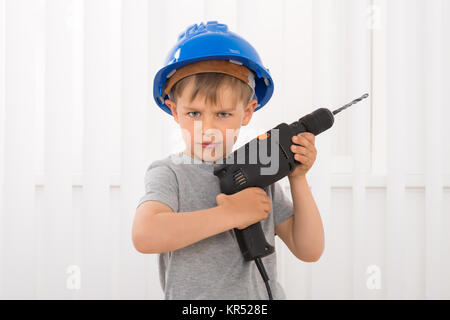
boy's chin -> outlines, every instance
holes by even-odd
[[[211,152],[204,152],[200,155],[199,155],[202,160],[202,161],[211,162],[215,162],[223,158],[223,154],[216,153],[211,154]]]
[[[208,162],[214,162],[219,161],[224,158],[225,155],[223,151],[215,149],[213,150],[206,149],[208,150],[196,150],[195,152],[195,156],[203,161]]]

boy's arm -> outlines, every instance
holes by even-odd
[[[219,206],[207,209],[191,212],[184,212],[174,213],[170,207],[158,201],[146,201],[139,206],[136,212],[133,224],[132,233],[133,244],[138,251],[142,253],[158,253],[171,251],[179,249],[201,240],[236,227],[234,217],[224,210]]]
[[[305,175],[301,175],[293,177],[289,177],[294,210],[294,215],[275,227],[275,232],[283,241],[294,255],[301,260],[307,262],[314,262],[318,260],[322,254],[324,249],[324,232],[320,214],[308,185]]]

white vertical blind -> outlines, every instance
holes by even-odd
[[[370,100],[349,110],[350,128],[349,133],[351,144],[352,180],[352,202],[353,236],[352,240],[353,282],[352,296],[364,298],[369,298],[366,282],[366,270],[369,266],[366,237],[367,233],[366,190],[366,177],[370,169]],[[346,3],[348,37],[353,40],[346,43],[348,72],[348,87],[346,91],[349,96],[367,93],[372,94],[370,77],[371,57],[370,47],[371,43],[370,30],[367,26],[366,12],[371,3],[370,1],[353,0]]]
[[[444,34],[443,30],[444,10],[443,0],[436,0],[433,6],[423,6],[425,14],[425,25],[423,55],[423,67],[425,71],[424,83],[425,91],[423,102],[428,106],[425,112],[425,229],[425,297],[432,299],[439,299],[442,295],[441,281],[444,271],[441,264],[441,257],[446,254],[442,249],[442,231],[442,216],[443,212],[442,199],[443,182],[441,173],[442,169],[442,131],[443,87],[443,48]],[[434,37],[427,37],[426,34],[434,34]]]
[[[257,134],[284,122],[290,123],[319,107],[334,109],[367,92],[371,97],[337,116],[333,128],[316,138],[317,160],[307,178],[321,214],[325,230],[325,252],[317,263],[305,263],[295,258],[278,237],[276,241],[279,279],[290,299],[333,299],[450,298],[449,256],[450,236],[446,231],[450,226],[450,131],[446,121],[450,116],[450,103],[446,93],[450,86],[450,19],[450,2],[443,0],[285,0],[281,1],[233,0],[166,1],[138,0],[0,0],[0,298],[43,299],[162,299],[156,255],[142,255],[132,246],[131,229],[136,205],[144,190],[144,172],[151,162],[183,148],[179,127],[153,100],[153,78],[179,35],[189,25],[215,19],[253,43],[274,78],[275,86],[274,96],[266,107],[255,113],[249,126],[243,127],[236,146],[242,145]],[[288,179],[282,179],[286,194],[290,196]]]
[[[311,179],[312,191],[322,218],[325,235],[325,251],[323,257],[311,270],[310,279],[309,298],[317,299],[322,295],[321,290],[325,289],[327,293],[334,297],[346,294],[343,290],[345,276],[344,265],[336,262],[345,246],[339,247],[346,238],[337,237],[333,229],[334,216],[331,212],[331,157],[332,137],[327,134],[316,137],[316,146],[319,151],[314,168],[311,171]],[[332,23],[337,23],[339,16],[335,2],[331,0],[317,2],[313,0],[312,7],[312,84],[312,105],[307,112],[311,112],[320,106],[327,106],[337,98],[338,89],[333,84],[333,77],[338,65],[338,49],[337,28],[331,27]],[[331,279],[332,275],[327,270],[334,267],[336,271],[341,272],[342,277],[334,283],[336,290],[333,294],[327,284]]]
[[[44,188],[42,206],[39,217],[40,229],[39,274],[39,296],[53,299],[62,298],[67,299],[71,297],[71,293],[66,287],[66,268],[72,264],[74,245],[72,202],[72,173],[70,169],[72,151],[70,142],[72,138],[70,127],[72,122],[72,112],[74,108],[73,73],[73,46],[70,29],[66,28],[66,21],[67,7],[63,2],[55,1],[47,1],[47,7],[42,0],[42,9],[43,36],[37,44],[44,49],[45,53],[38,65],[42,71],[43,75],[36,83],[44,88],[40,108],[44,114]]]
[[[111,2],[107,0],[100,1],[88,1],[84,2],[85,30],[84,34],[85,44],[84,57],[85,61],[84,84],[84,100],[83,161],[83,170],[82,217],[81,221],[82,229],[82,254],[80,264],[82,275],[82,285],[89,298],[108,297],[111,290],[111,273],[113,246],[113,234],[110,229],[111,217],[109,203],[109,192],[111,169],[110,135],[113,105],[110,105],[112,92],[110,79],[115,66],[110,63],[111,54],[116,48],[112,48],[109,20]]]
[[[387,32],[387,68],[389,76],[386,80],[387,90],[387,99],[386,103],[388,112],[386,113],[387,127],[387,151],[388,157],[387,161],[386,220],[387,237],[386,246],[386,278],[384,282],[387,292],[387,298],[401,299],[405,297],[405,249],[406,238],[403,231],[408,219],[408,215],[405,203],[405,173],[406,162],[409,157],[405,156],[406,149],[405,120],[407,88],[407,80],[409,76],[405,56],[409,54],[407,46],[407,29],[413,27],[406,22],[406,15],[396,15],[407,2],[399,0],[397,1],[387,1],[387,20],[386,24]]]
[[[35,208],[35,149],[34,138],[36,134],[35,125],[37,98],[38,62],[36,61],[39,56],[35,34],[40,27],[39,12],[40,6],[39,2],[20,1],[6,1],[3,7],[5,11],[4,30],[2,42],[4,43],[4,95],[2,99],[4,103],[4,118],[2,124],[4,142],[3,165],[2,228],[1,232],[2,242],[1,262],[2,266],[2,295],[11,298],[21,298],[28,299],[36,296],[37,285],[38,237],[37,226],[40,221],[37,218]]]
[[[282,104],[277,106],[272,104],[272,108],[278,108],[282,110],[282,121],[289,123],[298,120],[302,115],[311,111],[312,105],[312,55],[311,38],[312,18],[311,14],[312,6],[312,1],[304,1],[290,0],[285,2],[284,7],[284,28],[282,44],[282,70],[284,79],[295,79],[295,81],[284,81],[282,90],[283,90]],[[311,297],[311,264],[299,264],[298,259],[293,256],[278,237],[276,244],[280,260],[279,264],[281,280],[284,285],[286,293],[288,297],[296,297],[299,299],[307,299]],[[286,188],[286,194],[290,196],[289,185],[287,178],[283,181]],[[276,93],[281,85],[276,84]]]
[[[5,17],[6,17],[5,13],[6,9],[5,4],[5,0],[0,0],[0,129],[5,127],[5,72],[6,74],[5,63]],[[5,157],[3,156],[5,153],[5,132],[3,128],[0,132],[0,201],[0,213],[6,212],[5,211],[5,203],[4,199],[5,193],[4,189],[5,175],[4,169],[5,167]],[[0,235],[0,255],[4,249],[4,237]],[[0,230],[4,230],[4,215],[0,214]],[[3,291],[3,278],[0,276],[0,296],[4,296]],[[0,275],[2,274],[5,266],[0,262]]]
[[[136,190],[143,190],[143,174],[149,159],[162,157],[161,135],[154,133],[163,131],[165,115],[161,113],[154,113],[149,106],[153,105],[152,96],[151,77],[157,66],[156,61],[162,57],[154,58],[163,39],[163,34],[157,26],[162,22],[163,2],[154,3],[150,6],[147,1],[122,1],[123,23],[122,35],[123,40],[122,75],[122,134],[121,143],[122,153],[120,189],[121,199],[120,212],[120,223],[119,285],[116,294],[117,298],[150,299],[159,299],[161,295],[156,258],[138,254],[133,247],[131,240],[131,228],[136,206]]]

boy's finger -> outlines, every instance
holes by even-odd
[[[299,155],[299,158],[303,164],[306,164],[307,162],[307,158],[308,160],[307,156],[301,155]]]
[[[297,154],[294,156],[296,160],[300,162],[304,165],[306,165],[307,164],[309,160],[308,157],[298,154]]]
[[[307,155],[309,151],[308,150],[307,148],[300,146],[296,145],[292,145],[291,147],[291,151],[297,154]]]
[[[297,134],[297,140],[294,142],[304,147],[308,147],[312,144],[311,143],[303,134],[299,134],[298,136]]]
[[[303,132],[305,133],[301,133],[301,136],[305,137],[306,139],[312,143],[316,142],[315,141],[315,135],[309,132]]]

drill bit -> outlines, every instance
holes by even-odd
[[[368,94],[367,93],[360,97],[361,98],[356,99],[340,108],[332,112],[333,114],[334,115],[335,115],[351,106],[354,104],[355,104],[368,97],[370,95]]]

